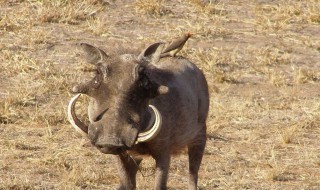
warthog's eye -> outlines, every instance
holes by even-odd
[[[134,122],[132,118],[128,117],[127,119],[127,123],[132,124],[134,124]]]
[[[139,116],[136,114],[134,114],[129,117],[127,119],[128,124],[134,125],[132,124],[138,124],[139,122]]]
[[[100,86],[102,79],[101,73],[100,69],[97,69],[96,71],[96,75],[95,76],[92,80],[93,89],[94,88],[98,88]]]
[[[140,121],[139,117],[140,118],[138,114],[132,113],[134,114],[132,114],[127,118],[127,122],[130,124],[135,124],[139,123],[139,119]]]
[[[101,82],[101,81],[97,75],[95,78],[94,76],[93,83],[94,84],[92,84],[94,88],[98,88],[100,86]]]

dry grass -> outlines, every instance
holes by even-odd
[[[296,68],[295,82],[298,84],[308,83],[312,83],[316,82],[320,80],[320,75],[319,71],[315,71],[301,68],[297,69]]]
[[[138,14],[140,13],[149,15],[157,17],[162,16],[170,12],[169,11],[169,10],[164,7],[165,0],[137,0],[135,3],[135,8]]]
[[[103,10],[103,4],[98,0],[79,1],[75,0],[68,1],[64,0],[50,1],[47,0],[37,1],[36,8],[38,11],[37,15],[38,15],[37,19],[41,22],[57,23],[78,24],[82,21],[84,21],[95,16],[98,12]]]
[[[298,2],[296,1],[279,1],[279,3],[261,4],[256,7],[258,18],[257,20],[262,24],[264,28],[277,30],[282,29],[287,29],[285,28],[292,24],[313,23],[319,23],[319,12],[320,8],[318,0],[312,0],[307,3],[303,1]],[[264,14],[259,14],[262,12]]]
[[[211,99],[208,121],[208,141],[200,172],[199,189],[320,189],[320,151],[319,147],[320,129],[320,94],[319,90],[320,72],[320,41],[319,37],[320,4],[319,0],[297,1],[233,1],[229,0],[213,1],[190,0],[186,1],[138,1],[133,2],[94,0],[59,0],[55,1],[43,0],[0,0],[0,132],[3,136],[0,140],[0,189],[115,189],[118,183],[113,156],[100,154],[97,150],[87,145],[87,140],[76,133],[70,126],[66,119],[66,106],[71,95],[69,91],[74,83],[81,81],[91,74],[80,54],[74,44],[81,41],[92,43],[108,50],[118,45],[126,45],[140,48],[155,41],[168,41],[186,31],[195,33],[180,53],[193,61],[204,71],[209,83]],[[168,185],[170,189],[185,189],[187,185],[187,155],[183,154],[173,157]],[[153,176],[147,177],[138,174],[138,189],[153,189]],[[143,175],[153,174],[154,161],[148,157],[142,164]],[[85,121],[87,99],[82,99],[77,106],[79,116]]]

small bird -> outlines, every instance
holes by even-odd
[[[186,33],[182,36],[179,38],[174,40],[162,51],[161,56],[162,57],[170,56],[175,57],[177,53],[181,50],[186,42],[193,34],[189,32],[187,33]]]

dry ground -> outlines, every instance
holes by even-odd
[[[88,42],[99,46],[107,50],[119,45],[130,46],[141,49],[147,45],[160,40],[169,41],[187,31],[197,33],[188,43],[180,54],[192,59],[205,73],[209,82],[211,98],[210,114],[208,120],[208,141],[200,173],[199,189],[320,189],[320,0],[219,0],[206,1],[194,0],[138,0],[134,1],[124,0],[0,0],[0,167],[0,189],[114,189],[118,182],[113,157],[109,155],[103,155],[93,148],[83,145],[88,141],[76,133],[66,120],[66,105],[71,95],[69,91],[74,83],[82,80],[86,67],[81,55],[74,44],[78,42]],[[185,189],[187,184],[187,155],[183,154],[172,158],[168,189]],[[138,189],[153,189],[153,176],[147,177],[138,174]],[[147,159],[143,164],[143,172],[152,174],[153,160]],[[85,108],[81,109],[85,118]]]

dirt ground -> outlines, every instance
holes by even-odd
[[[71,96],[70,90],[74,84],[82,80],[91,73],[84,72],[88,67],[76,46],[77,42],[87,42],[98,46],[106,50],[123,46],[141,50],[149,44],[159,41],[168,42],[186,32],[195,33],[179,54],[190,59],[203,70],[208,80],[210,91],[210,113],[208,119],[208,140],[199,176],[199,189],[251,189],[294,190],[298,189],[313,190],[320,189],[320,7],[320,0],[214,0],[210,1],[192,0],[138,0],[134,1],[124,0],[0,0],[0,179],[0,189],[115,189],[119,183],[113,156],[102,154],[94,148],[86,146],[87,139],[76,133],[66,119],[66,107]],[[168,184],[168,189],[187,189],[188,156],[184,153],[172,158]],[[146,158],[137,179],[137,189],[152,189],[154,180],[152,173],[154,162],[151,158]],[[85,100],[81,100],[83,104],[79,107],[82,118],[86,118]]]

